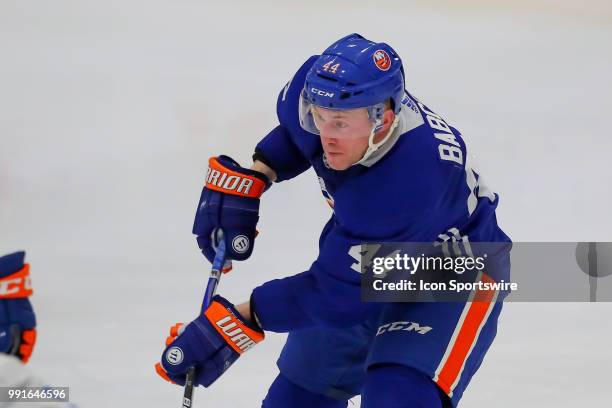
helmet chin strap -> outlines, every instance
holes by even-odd
[[[377,119],[373,127],[369,136],[368,143],[368,147],[362,158],[352,165],[362,164],[364,162],[384,144],[389,138],[397,126],[399,122],[399,115],[395,115],[395,117],[387,133],[382,140],[381,139],[378,143],[374,143],[375,134],[378,128],[381,126],[382,122],[380,119]]]

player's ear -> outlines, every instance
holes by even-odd
[[[386,109],[383,114],[382,119],[382,130],[386,132],[389,129],[393,122],[395,118],[395,114],[393,110],[391,109]]]

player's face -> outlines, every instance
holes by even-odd
[[[318,107],[313,107],[313,117],[320,134],[322,144],[329,166],[335,170],[345,170],[362,158],[368,147],[368,141],[373,125],[365,108],[339,111],[326,109]]]

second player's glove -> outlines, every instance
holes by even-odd
[[[25,252],[18,252],[0,257],[0,352],[16,356],[26,364],[32,354],[36,339],[36,322],[34,312],[28,297],[32,295],[32,291],[28,264],[24,264]]]
[[[186,326],[178,323],[171,328],[170,335],[166,340],[166,348],[162,354],[161,363],[156,364],[156,372],[166,380],[184,386],[187,371],[191,366],[196,367],[195,386],[202,385],[207,388],[230,367],[238,358],[243,353],[264,339],[264,333],[259,327],[246,321],[229,301],[217,295],[205,313]]]
[[[197,236],[197,242],[203,253],[212,264],[214,257],[220,230],[225,243],[227,260],[245,260],[252,254],[256,233],[256,227],[259,217],[260,196],[270,184],[269,180],[263,173],[241,167],[238,163],[229,157],[223,155],[210,158],[204,188],[202,192],[196,213],[193,229],[193,233]]]

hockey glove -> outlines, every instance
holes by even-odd
[[[25,252],[17,252],[0,258],[0,352],[17,356],[26,364],[32,354],[36,339],[36,324],[35,315],[28,297],[33,294],[29,273],[29,265],[24,263]]]
[[[198,244],[206,258],[212,263],[215,256],[215,249],[218,243],[219,230],[222,230],[226,249],[226,256],[228,260],[244,260],[250,257],[253,250],[254,240],[257,233],[256,227],[259,217],[260,196],[270,184],[268,178],[262,173],[240,167],[233,159],[224,155],[210,158],[204,188],[202,192],[196,213],[193,232],[197,237]],[[231,262],[227,262],[224,271],[229,271]]]
[[[202,385],[207,388],[228,369],[238,358],[244,352],[263,340],[265,336],[260,328],[244,320],[231,303],[217,294],[206,312],[186,326],[178,323],[171,328],[170,335],[166,340],[166,348],[162,354],[161,363],[156,363],[156,370],[158,374],[168,381],[184,386],[187,371],[192,366],[196,367],[195,386]]]

